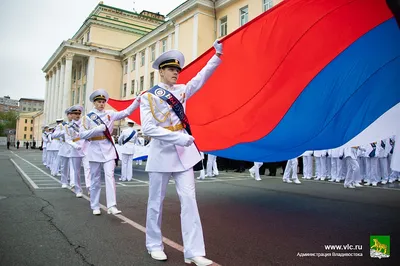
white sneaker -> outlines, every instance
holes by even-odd
[[[354,189],[355,187],[354,188],[353,184],[344,184],[344,188],[350,188]]]
[[[64,189],[68,188],[68,185],[66,184],[62,184],[62,188]]]
[[[110,214],[116,215],[117,214],[121,213],[121,211],[119,210],[114,206],[109,208],[108,209],[107,213]]]
[[[204,176],[200,176],[195,179],[199,180],[204,180],[206,178]]]
[[[193,263],[197,265],[198,266],[205,266],[213,264],[213,261],[210,260],[204,257],[202,257],[198,256],[200,257],[185,258],[185,263],[189,264]]]
[[[325,181],[325,177],[321,177],[320,181],[321,179],[321,181]]]
[[[387,182],[388,181],[385,180],[381,181],[381,184],[385,185]]]
[[[77,193],[76,196],[76,198],[82,198],[83,194],[81,193]]]
[[[100,209],[97,209],[93,210],[93,215],[101,215],[101,213]]]
[[[283,182],[286,183],[291,183],[293,182],[289,179],[283,179]]]
[[[73,189],[75,186],[75,184],[70,184],[71,189]]]
[[[259,181],[263,180],[259,177],[255,178],[256,181]]]
[[[150,254],[153,259],[161,261],[167,260],[167,256],[164,251],[155,251],[149,252],[151,251],[147,252]]]
[[[377,186],[377,182],[372,182],[372,186],[376,187]]]
[[[366,186],[370,186],[372,184],[368,182],[367,182],[363,185]]]
[[[56,176],[60,177],[61,175],[61,173],[57,173]]]
[[[356,182],[356,183],[353,184],[353,186],[358,187],[363,187],[363,185],[361,185],[361,184]]]
[[[293,182],[296,184],[301,184],[301,181],[299,179],[295,179]]]
[[[252,178],[256,177],[255,176],[255,175],[254,171],[249,170],[249,173]]]

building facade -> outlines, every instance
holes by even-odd
[[[26,113],[21,112],[18,117],[16,123],[16,139],[15,141],[19,140],[21,142],[29,141],[30,142],[34,140],[34,118],[37,114],[41,112],[42,111],[37,111],[39,112],[24,112]]]
[[[191,62],[211,47],[215,39],[224,37],[254,18],[271,8],[283,0],[188,0],[167,14],[168,20],[160,14],[144,11],[139,14],[104,5],[102,1],[90,15],[72,39],[63,42],[46,64],[43,70],[46,74],[45,124],[52,124],[55,119],[63,116],[63,111],[69,106],[75,104],[81,104],[87,113],[92,107],[88,97],[94,89],[105,88],[113,99],[131,99],[159,82],[158,72],[151,67],[153,61],[162,53],[171,49],[178,49],[185,55],[186,65]],[[123,127],[125,122],[118,122],[117,127]]]
[[[14,100],[9,97],[11,96],[3,96],[5,97],[0,97],[0,112],[16,111],[20,111],[19,110],[18,100]]]
[[[20,112],[32,112],[43,111],[44,107],[44,101],[45,100],[41,99],[22,98],[19,101],[19,108]]]

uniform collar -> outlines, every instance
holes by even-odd
[[[174,85],[171,86],[161,82],[157,85],[167,90],[174,90]]]

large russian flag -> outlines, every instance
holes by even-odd
[[[286,0],[243,26],[222,40],[224,47],[223,62],[203,88],[188,101],[187,112],[198,147],[203,151],[227,158],[255,161],[278,161],[296,157],[308,150],[328,149],[356,142],[362,144],[393,135],[400,124],[396,118],[400,116],[400,32],[392,13],[384,0]],[[212,48],[190,64],[181,72],[179,83],[186,83],[201,69],[215,52]],[[119,110],[125,108],[131,101],[109,100],[110,105]],[[139,123],[139,112],[135,112],[130,118]]]

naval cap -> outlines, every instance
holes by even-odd
[[[97,100],[105,100],[107,102],[109,98],[109,96],[107,92],[103,89],[99,89],[95,91],[90,95],[90,101],[93,102]]]
[[[165,67],[175,67],[181,70],[184,66],[185,60],[184,56],[180,51],[176,50],[170,50],[160,55],[154,62],[152,66],[155,69],[161,69]]]

